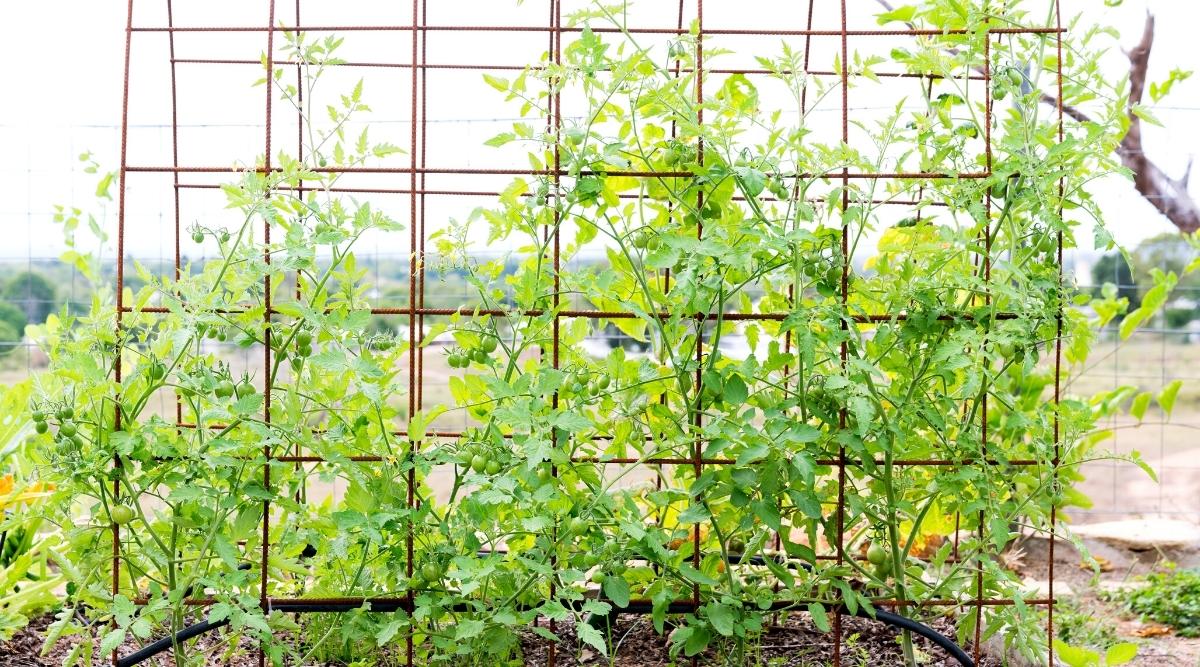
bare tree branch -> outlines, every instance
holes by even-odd
[[[1141,102],[1146,84],[1149,60],[1154,38],[1155,19],[1148,13],[1141,40],[1127,55],[1130,62],[1130,89],[1128,101],[1129,129],[1116,150],[1123,164],[1133,172],[1135,189],[1152,205],[1185,234],[1200,230],[1200,207],[1190,195],[1187,188],[1190,171],[1190,163],[1182,178],[1174,180],[1144,154],[1142,140],[1142,121],[1134,112],[1135,105]]]
[[[1116,149],[1123,165],[1130,169],[1134,176],[1134,186],[1139,194],[1183,233],[1191,233],[1200,230],[1200,206],[1187,190],[1192,165],[1190,160],[1184,175],[1178,179],[1172,179],[1155,163],[1146,156],[1143,148],[1141,119],[1134,112],[1134,107],[1141,102],[1146,84],[1149,59],[1154,37],[1154,17],[1148,13],[1141,40],[1127,55],[1130,61],[1130,88],[1127,111],[1130,125],[1128,131]],[[1062,104],[1062,112],[1078,122],[1092,122],[1088,114],[1072,105]],[[1059,108],[1059,101],[1055,96],[1043,93],[1040,100],[1047,105]],[[887,11],[892,11],[893,7],[888,0],[876,0]]]

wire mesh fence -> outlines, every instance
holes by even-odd
[[[273,57],[272,41],[280,26],[317,31],[379,32],[391,39],[411,40],[411,58],[390,62],[348,62],[347,67],[398,71],[404,98],[399,106],[411,106],[411,114],[395,121],[396,135],[408,135],[413,163],[405,168],[385,170],[360,169],[357,184],[345,188],[345,194],[391,197],[412,216],[412,236],[408,241],[380,238],[374,251],[361,253],[360,265],[367,267],[377,325],[406,335],[409,341],[423,338],[433,320],[455,313],[469,298],[467,286],[450,275],[416,269],[436,265],[436,256],[426,251],[427,220],[442,198],[495,197],[496,176],[537,172],[522,165],[480,166],[448,160],[426,160],[426,155],[444,157],[437,141],[448,141],[439,131],[462,132],[464,128],[481,127],[480,138],[492,134],[497,119],[458,120],[427,115],[441,85],[435,80],[440,70],[477,72],[522,68],[522,64],[441,63],[425,60],[432,34],[449,33],[460,39],[474,32],[519,33],[521,40],[541,40],[537,48],[561,55],[562,39],[575,30],[561,23],[562,3],[551,0],[542,22],[527,25],[469,26],[440,23],[430,18],[424,3],[412,2],[412,16],[393,25],[365,26],[300,22],[301,4],[286,8],[271,3],[269,20],[263,26],[239,25],[215,26],[178,21],[168,12],[165,19],[131,22],[131,48],[136,54],[141,38],[166,36],[171,86],[142,101],[169,106],[174,113],[185,108],[181,70],[192,67],[261,66],[257,58],[232,58],[194,46],[189,56],[176,57],[176,40],[209,33],[249,35],[265,43],[269,68]],[[304,123],[273,107],[268,94],[263,122],[208,125],[175,121],[170,124],[123,127],[130,144],[121,148],[122,191],[117,248],[136,248],[136,252],[120,252],[106,265],[118,293],[118,313],[133,311],[120,296],[131,281],[127,266],[136,259],[158,276],[183,271],[205,259],[205,248],[180,249],[189,219],[205,212],[204,193],[218,188],[218,178],[229,173],[225,165],[239,158],[211,154],[212,146],[250,146],[269,157],[262,169],[271,170],[271,144],[294,143],[303,151],[303,140],[295,142],[293,131],[303,136]],[[1179,454],[1186,450],[1186,438],[1174,438],[1200,421],[1184,415],[1169,424],[1119,431],[1114,442],[1118,450],[1137,445],[1160,470],[1165,484],[1132,503],[1126,489],[1118,484],[1125,470],[1121,464],[1103,463],[1088,467],[1088,490],[1096,504],[1090,513],[1191,512],[1184,482],[1176,482],[1175,473],[1183,480],[1191,469]],[[1149,391],[1185,375],[1189,369],[1178,361],[1189,357],[1192,332],[1184,328],[1148,330],[1130,344],[1116,347],[1077,381],[1080,385],[1135,382]],[[37,321],[37,307],[84,307],[90,299],[74,273],[33,252],[35,236],[43,244],[44,231],[33,232],[37,208],[30,197],[24,211],[6,212],[4,216],[18,224],[23,213],[29,233],[29,253],[4,264],[14,274],[14,288],[7,299]],[[750,38],[781,34],[804,39],[834,38],[844,54],[850,41],[877,36],[911,36],[916,32],[848,28],[843,7],[840,26],[814,29],[810,8],[806,28],[757,30],[702,23],[703,4],[680,3],[675,27],[647,24],[646,33],[668,35],[681,34],[692,20],[700,22],[699,37],[722,35]],[[260,562],[263,607],[299,611],[314,600],[271,596],[269,589],[268,558],[271,511],[264,508]],[[599,357],[615,346],[625,346],[633,353],[644,352],[637,342],[611,328],[601,328],[587,338],[585,352]],[[642,459],[608,459],[605,463],[692,467],[697,478],[706,466],[732,463],[703,458],[698,442],[693,456],[649,461]],[[412,346],[410,360],[409,415],[419,409],[426,379],[422,372],[426,349]],[[29,342],[12,342],[13,351],[3,363],[17,376],[37,369],[43,362]],[[847,171],[835,176],[844,183],[856,178],[929,180],[944,175],[936,173],[854,173]],[[630,312],[600,311],[580,306],[561,310],[557,317],[603,320],[637,316]],[[732,358],[753,353],[753,343],[735,335],[722,340],[722,353]],[[56,293],[49,298],[36,294],[34,278],[17,273],[20,266],[28,273],[52,276]],[[234,352],[247,367],[260,363],[270,367],[273,352],[268,344],[259,352]],[[870,107],[853,107],[844,93],[839,111],[844,141],[850,140],[849,124],[856,112]],[[273,460],[298,464],[321,463],[320,458],[297,452],[282,455],[268,450],[264,455]],[[854,264],[843,241],[842,301],[850,297],[847,277]],[[1060,27],[996,29],[1011,32],[1060,36]],[[985,605],[1011,603],[1008,599],[986,598],[982,590],[970,606],[979,614]],[[821,463],[837,468],[844,484],[848,462],[845,453]],[[558,320],[556,316],[554,338],[548,352],[551,364],[558,367]],[[809,75],[841,78],[845,92],[846,73],[810,70]],[[563,103],[558,102],[548,125],[561,126]],[[693,533],[695,566],[701,559],[699,526]],[[710,71],[715,74],[762,74],[749,68]],[[445,423],[439,435],[451,439],[463,431]],[[912,465],[954,465],[954,461],[927,460],[907,462]],[[1157,429],[1157,451],[1147,445],[1146,433]],[[386,600],[375,598],[373,602],[412,606],[411,599]],[[782,313],[747,315],[746,320],[782,318]],[[262,98],[245,100],[247,105],[262,115]],[[366,598],[338,598],[348,608],[361,604]],[[847,557],[838,545],[827,557],[839,561]],[[269,302],[265,304],[265,326],[269,326],[274,313]],[[689,603],[693,609],[702,604],[697,586]],[[957,175],[961,178],[988,176],[987,170]],[[983,74],[976,77],[985,87],[989,83],[986,60]],[[703,53],[701,49],[692,68],[703,70]],[[412,573],[412,535],[408,536],[409,569]],[[889,320],[902,315],[880,312],[876,317]],[[27,191],[32,192],[33,172],[27,173]],[[92,128],[101,137],[114,128]],[[262,417],[271,420],[269,400]],[[114,570],[119,566],[120,552],[114,552]],[[269,487],[270,472],[264,468],[264,483]],[[556,179],[560,171],[555,167],[546,171]],[[859,324],[870,325],[874,316],[866,316]],[[140,86],[137,80],[126,82],[132,90]],[[264,393],[269,396],[272,388],[268,378]],[[575,463],[594,463],[594,459],[582,458]],[[562,272],[570,272],[573,266],[564,263]],[[508,313],[499,310],[492,314],[500,318]],[[843,507],[835,508],[840,523]],[[1052,604],[1053,600],[1035,600],[1040,604]],[[634,177],[664,175],[636,173]],[[356,170],[328,169],[353,174]],[[261,231],[269,238],[269,226]],[[408,640],[411,661],[412,636]],[[195,426],[180,421],[179,427]]]

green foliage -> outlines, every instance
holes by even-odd
[[[3,290],[4,299],[22,310],[28,322],[37,323],[44,322],[49,314],[58,308],[56,288],[42,274],[32,271],[26,271],[15,275],[9,279]],[[22,332],[25,326],[18,327],[13,326],[17,331]],[[5,316],[4,321],[10,320]]]
[[[6,323],[15,331],[23,335],[27,321],[25,313],[18,307],[8,302],[0,301],[0,322]]]
[[[1093,426],[1129,396],[1054,402],[1054,338],[1064,337],[1063,370],[1083,367],[1095,329],[1128,308],[1111,293],[1092,300],[1096,321],[1071,309],[1056,258],[1080,219],[1101,217],[1082,184],[1114,168],[1115,125],[1067,123],[1063,140],[1031,84],[1050,79],[1056,44],[1047,34],[1010,35],[989,45],[986,32],[957,30],[983,19],[979,2],[936,0],[880,19],[914,21],[932,34],[891,52],[894,67],[939,78],[934,93],[913,77],[916,110],[898,101],[856,147],[817,133],[799,102],[836,95],[841,82],[803,76],[802,56],[787,45],[759,62],[773,72],[767,83],[705,71],[678,73],[668,63],[696,57],[696,34],[651,47],[599,2],[572,16],[562,64],[539,63],[511,79],[485,77],[523,118],[487,144],[523,143],[535,176],[515,178],[495,201],[431,235],[432,263],[471,286],[471,300],[453,315],[386,327],[372,316],[366,272],[353,255],[360,240],[399,232],[403,226],[369,201],[333,196],[337,168],[384,164],[399,148],[348,132],[369,110],[361,82],[314,116],[312,95],[342,40],[284,33],[283,58],[301,63],[306,100],[279,68],[260,81],[296,107],[313,134],[300,159],[282,152],[223,186],[229,212],[188,229],[198,243],[216,241],[219,256],[173,280],[136,265],[117,328],[115,296],[101,289],[86,316],[50,319],[36,331],[53,362],[35,406],[45,414],[41,459],[54,474],[71,562],[72,604],[89,614],[102,650],[184,624],[189,594],[211,594],[210,618],[264,643],[276,663],[416,638],[421,664],[500,664],[517,654],[516,631],[540,617],[575,621],[581,642],[608,656],[609,640],[582,620],[647,599],[655,629],[664,633],[671,604],[699,592],[704,604],[673,619],[672,650],[681,659],[717,647],[740,656],[762,631],[772,602],[784,601],[827,630],[834,608],[869,609],[879,599],[1012,598],[1023,583],[997,563],[1017,524],[1049,532],[1054,511],[1070,502],[1076,464],[1095,457]],[[413,608],[384,615],[363,610],[338,618],[310,642],[288,644],[279,635],[300,630],[281,610],[263,610],[267,596],[412,596]],[[1035,611],[1012,605],[987,607],[981,631],[1032,657],[1048,651]],[[990,159],[978,139],[990,101],[963,76],[981,65],[987,47],[1006,108],[995,113]],[[405,372],[420,358],[448,368],[444,399],[418,400]],[[1066,103],[1091,95],[1098,81],[1082,39],[1066,77]],[[646,349],[588,357],[581,343],[611,325]],[[254,376],[235,374],[205,341],[214,338],[262,356]],[[580,114],[547,133],[548,88],[570,95]],[[1121,323],[1132,330],[1165,302],[1175,274],[1163,274],[1157,292]],[[625,318],[559,318],[574,293]],[[297,501],[303,487],[336,477],[346,492],[322,503]],[[869,87],[880,59],[856,56],[844,66],[854,86]],[[940,178],[840,178],[842,172],[936,172]],[[1031,19],[1008,4],[991,20],[1008,27]],[[743,357],[723,353],[722,340],[743,335],[752,351]],[[186,428],[153,407],[175,396]],[[721,466],[657,465],[658,460],[722,459]],[[68,262],[95,277],[93,258],[73,250]],[[115,587],[109,569],[114,538],[124,554]],[[271,553],[264,583],[254,566],[266,540]],[[608,261],[579,266],[574,260],[593,247]],[[279,459],[296,452],[323,460],[317,467]],[[506,254],[494,259],[473,253],[482,240]],[[974,637],[975,614],[959,619],[962,638]],[[779,109],[759,87],[788,91]],[[912,466],[905,461],[948,458],[954,465]],[[705,65],[719,67],[721,50],[708,44]],[[64,210],[68,235],[84,217]],[[628,484],[639,469],[658,483]],[[775,314],[752,324],[732,314]],[[453,338],[442,359],[432,340]],[[86,632],[64,619],[62,632]]]
[[[11,354],[16,344],[23,340],[27,320],[25,313],[18,307],[6,301],[0,301],[0,356]]]
[[[0,357],[6,356],[12,353],[17,345],[22,339],[22,335],[17,332],[8,322],[0,321]]]
[[[1173,273],[1181,277],[1186,273],[1193,274],[1181,280],[1180,286],[1188,288],[1200,288],[1200,277],[1187,269],[1198,258],[1197,236],[1174,233],[1164,233],[1141,241],[1131,254],[1134,281],[1143,292],[1154,286],[1153,271],[1160,271],[1166,274]]]
[[[1097,286],[1094,296],[1103,296],[1102,285],[1113,284],[1116,288],[1116,296],[1127,300],[1130,307],[1135,309],[1140,303],[1140,295],[1130,267],[1123,254],[1118,252],[1104,254],[1092,267],[1091,272],[1093,285]]]
[[[1104,651],[1119,642],[1116,625],[1112,620],[1092,609],[1085,608],[1074,598],[1067,597],[1059,601],[1054,610],[1054,622],[1057,639],[1068,645],[1095,650]]]
[[[6,387],[0,387],[0,485],[0,570],[0,640],[8,639],[34,616],[59,606],[58,590],[67,579],[52,569],[49,563],[58,561],[53,549],[61,540],[54,531],[45,530],[39,510],[42,499],[50,495],[50,489],[38,479],[31,461],[29,436],[33,431],[29,418],[25,415],[32,389],[30,380]]]
[[[1135,643],[1118,643],[1107,648],[1103,653],[1093,650],[1069,645],[1063,641],[1056,639],[1054,644],[1057,657],[1069,667],[1111,667],[1128,663],[1136,657],[1138,649]]]
[[[1149,88],[1149,93],[1153,102],[1157,103],[1170,94],[1172,88],[1174,84],[1187,80],[1194,72],[1191,70],[1182,70],[1178,68],[1172,68],[1167,79],[1161,82],[1151,82]]]
[[[1133,612],[1139,614],[1144,618],[1171,626],[1178,635],[1185,637],[1200,637],[1200,570],[1172,568],[1166,571],[1153,573],[1147,576],[1147,586],[1131,589],[1120,594],[1124,604]]]

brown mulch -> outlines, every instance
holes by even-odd
[[[823,667],[832,663],[834,645],[833,636],[816,629],[806,614],[796,613],[781,619],[780,625],[770,629],[746,651],[745,665],[771,665],[775,667]],[[666,667],[691,664],[687,658],[671,659],[669,637],[655,633],[648,617],[620,616],[612,631],[617,646],[613,664],[617,667]],[[880,666],[903,665],[897,631],[889,626],[866,619],[844,617],[843,621],[842,664]],[[39,655],[44,635],[53,618],[43,615],[6,642],[0,642],[0,667],[58,667],[78,639],[62,639],[45,658]],[[571,623],[558,623],[555,630],[561,641],[556,644],[556,665],[563,667],[596,667],[609,664],[606,658],[578,642]],[[209,656],[207,664],[234,667],[256,667],[257,652],[249,645],[232,658],[225,658],[228,646],[217,632],[193,640],[192,649],[199,648]],[[549,642],[528,631],[521,634],[521,647],[525,666],[546,667]],[[915,646],[926,658],[925,667],[957,667],[958,663],[922,638],[914,637]],[[174,661],[166,653],[144,664],[154,667],[174,667]],[[711,648],[697,660],[700,665],[718,664],[717,652]],[[949,619],[940,619],[932,625],[943,634],[952,635],[953,627]],[[1000,661],[985,655],[979,667],[999,667]],[[139,648],[131,639],[119,651],[126,656]],[[109,665],[109,656],[95,655],[94,666]]]
[[[40,652],[47,629],[54,620],[53,616],[47,615],[32,620],[29,625],[17,633],[8,641],[0,642],[0,667],[59,667],[80,640],[79,636],[64,638],[55,644],[46,656],[41,656]],[[216,633],[208,633],[192,641],[191,647],[204,651],[209,657],[208,664],[226,667],[258,667],[257,654],[251,645],[230,658],[226,658],[228,645],[222,636]],[[141,663],[150,667],[174,667],[174,661],[167,652],[154,660]],[[93,666],[98,667],[111,665],[110,655],[99,655],[97,643],[93,650]],[[119,654],[123,656],[138,650],[140,645],[135,639],[127,639],[124,645],[119,648]]]
[[[747,647],[745,665],[771,665],[775,667],[822,667],[833,664],[834,636],[816,629],[806,614],[796,613],[780,619],[780,625],[770,628],[756,643],[756,648]],[[669,637],[655,632],[648,617],[620,616],[611,634],[617,644],[613,664],[617,667],[671,667],[690,664],[690,660],[682,656],[671,658]],[[904,664],[897,631],[883,623],[855,617],[843,617],[842,665],[868,665],[882,667]],[[608,660],[586,645],[581,647],[570,623],[557,625],[555,632],[562,640],[556,645],[555,665],[563,667],[590,667],[610,664]],[[530,633],[521,636],[525,665],[532,667],[547,666],[548,642]],[[914,636],[914,646],[928,659],[921,665],[929,667],[959,667],[959,663],[923,638]],[[733,664],[719,660],[716,652],[711,648],[697,658],[700,665]],[[947,619],[939,619],[932,626],[941,633],[953,636],[953,624]],[[1000,667],[1001,661],[984,654],[978,667]]]

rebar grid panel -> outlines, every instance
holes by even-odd
[[[612,320],[646,317],[631,311],[568,308],[560,302],[562,255],[558,216],[542,230],[552,247],[553,294],[551,310],[526,309],[506,310],[473,307],[439,308],[426,306],[427,200],[434,197],[497,197],[501,190],[473,187],[472,177],[511,176],[548,177],[557,189],[562,178],[592,175],[650,178],[689,178],[691,171],[618,170],[567,172],[561,166],[558,144],[554,145],[553,166],[542,170],[523,167],[479,168],[443,160],[431,167],[427,155],[442,155],[437,145],[430,145],[428,127],[429,71],[540,71],[546,67],[521,63],[490,62],[470,64],[429,62],[427,36],[431,33],[451,33],[469,40],[472,33],[525,33],[530,41],[545,36],[550,66],[563,65],[563,36],[581,33],[582,27],[563,24],[563,0],[547,0],[546,25],[441,25],[429,23],[427,0],[412,0],[409,24],[369,25],[305,24],[301,19],[301,0],[295,0],[291,24],[279,19],[275,0],[264,2],[264,25],[176,25],[172,0],[166,0],[166,25],[135,25],[135,1],[129,0],[127,8],[119,177],[116,289],[116,321],[119,335],[127,313],[169,314],[169,308],[128,305],[124,299],[127,180],[133,174],[169,174],[174,204],[174,279],[179,280],[184,269],[181,242],[186,205],[181,195],[185,192],[218,189],[219,184],[202,182],[204,174],[229,174],[231,168],[181,160],[178,76],[180,67],[263,67],[263,60],[228,57],[219,51],[207,57],[176,57],[176,35],[195,33],[260,35],[265,46],[265,66],[269,73],[276,67],[294,67],[299,95],[303,95],[301,61],[275,59],[275,37],[278,32],[377,33],[394,35],[400,41],[407,35],[407,62],[343,61],[330,65],[338,68],[393,69],[410,71],[408,167],[311,167],[317,173],[377,175],[391,181],[406,182],[407,187],[331,187],[331,193],[407,196],[410,210],[408,295],[405,307],[371,306],[370,313],[407,318],[409,342],[417,341],[428,319],[463,314],[498,318],[553,315],[551,344],[541,350],[552,368],[559,369],[563,319]],[[825,77],[837,80],[840,89],[841,143],[851,143],[851,82],[855,76],[848,71],[852,41],[877,37],[932,37],[973,34],[973,30],[866,30],[849,28],[846,0],[837,0],[841,25],[834,29],[813,27],[814,0],[809,0],[805,28],[748,28],[705,25],[704,0],[679,0],[676,26],[633,26],[623,29],[592,27],[592,32],[677,36],[695,34],[695,62],[674,61],[673,75],[695,74],[696,121],[703,125],[704,75],[768,75],[773,71],[765,68],[705,68],[705,36],[798,37],[804,40],[803,73],[808,77]],[[945,202],[921,200],[928,183],[943,179],[984,179],[992,176],[992,69],[990,50],[993,35],[1043,35],[1056,40],[1057,140],[1064,138],[1061,10],[1055,0],[1053,27],[984,25],[984,60],[980,68],[962,73],[962,80],[981,82],[985,92],[984,169],[975,171],[858,171],[847,168],[822,174],[795,173],[782,175],[788,178],[820,177],[841,184],[841,210],[851,207],[850,183],[863,180],[913,181],[921,184],[916,199],[867,199],[866,204],[915,206],[920,217],[922,205],[946,206]],[[135,36],[166,36],[170,63],[171,164],[147,164],[129,159],[131,64]],[[375,609],[414,609],[413,591],[401,597],[371,596],[306,598],[270,596],[271,501],[263,500],[259,562],[259,598],[263,610],[305,611],[305,605],[340,604],[350,609],[369,601]],[[988,598],[984,589],[982,564],[978,565],[975,599],[873,600],[878,606],[974,607],[975,621],[974,655],[979,661],[983,607],[1022,604],[1047,607],[1047,638],[1053,637],[1055,535],[1051,531],[1049,545],[1049,595],[1042,599]],[[656,457],[570,456],[571,463],[687,467],[699,478],[706,467],[736,465],[736,459],[704,456],[705,438],[695,436],[690,457]],[[836,456],[816,460],[816,464],[837,470],[836,526],[838,539],[833,554],[817,554],[816,559],[841,564],[854,556],[846,552],[844,540],[848,468],[884,464],[879,460],[854,460],[841,444]],[[850,308],[851,260],[848,225],[841,229],[839,295],[842,329],[906,321],[907,312],[853,313]],[[264,423],[271,424],[272,368],[272,322],[283,314],[271,304],[272,287],[270,273],[264,279],[264,303],[244,304],[221,311],[230,314],[261,307],[263,314]],[[897,467],[1008,466],[1038,466],[1046,463],[1035,459],[996,460],[987,456],[987,393],[982,398],[981,424],[984,455],[979,458],[919,458],[892,460]],[[782,322],[789,312],[695,313],[682,314],[696,323],[696,362],[702,362],[706,352],[701,329],[711,321]],[[424,346],[408,345],[408,418],[424,406]],[[1051,463],[1056,480],[1060,451],[1059,413],[1062,361],[1062,308],[1059,302],[1054,347],[1054,458]],[[274,90],[268,81],[264,104],[263,165],[243,169],[263,173],[280,170],[272,165],[272,123],[282,113],[273,109]],[[809,68],[813,37],[836,38],[842,66],[839,70]],[[320,464],[328,459],[303,452],[299,445],[289,453],[275,454],[264,444],[263,487],[271,490],[271,463]],[[563,127],[562,94],[551,81],[545,130],[555,136]],[[120,526],[112,525],[112,585],[114,596],[120,591],[121,543]],[[930,91],[942,75],[889,71],[872,73],[884,79],[916,79],[927,83]],[[841,665],[843,610],[833,607],[834,665]],[[990,223],[982,229],[984,281],[991,278],[992,232]],[[703,602],[700,585],[693,582],[691,598],[672,602],[672,611],[699,609]],[[226,425],[185,422],[181,401],[175,405],[175,424],[178,429],[222,429]],[[699,569],[702,555],[700,526],[691,528],[692,566]],[[410,509],[418,509],[416,472],[407,470],[407,502]],[[416,557],[411,526],[405,539],[406,571],[412,576]],[[405,428],[391,431],[392,436],[406,441],[410,452],[416,453],[423,444]],[[463,430],[424,429],[424,438],[452,439],[464,436]],[[298,157],[304,158],[304,116],[298,109],[296,147]],[[428,187],[429,176],[454,176],[454,187]],[[387,460],[384,455],[347,456],[350,461],[369,464]],[[970,313],[938,314],[939,321],[970,321]],[[407,664],[414,664],[414,640],[411,632],[405,637]],[[1063,236],[1057,231],[1058,278],[1061,287]],[[694,12],[695,32],[684,26],[685,4]],[[202,597],[185,600],[187,605],[208,606],[216,600]],[[840,363],[844,369],[850,359],[846,341],[839,349]],[[672,279],[670,268],[660,271],[659,277],[667,290]],[[265,221],[261,232],[269,245],[273,225]],[[838,417],[840,428],[847,428],[847,410],[842,406]],[[119,354],[114,369],[118,384],[122,378],[122,362]],[[808,103],[807,83],[800,102],[802,114]],[[996,313],[995,320],[1015,319],[1015,313]],[[665,312],[648,315],[666,320],[678,314]],[[307,499],[303,485],[296,493],[297,503]],[[698,388],[704,381],[699,367],[693,380]],[[548,645],[549,664],[555,663],[554,644]],[[291,191],[302,197],[306,190],[303,182]],[[122,416],[118,406],[113,420],[119,430]],[[299,299],[303,286],[297,275],[294,287]],[[113,497],[120,497],[120,483],[113,481]],[[705,149],[702,138],[697,148],[701,164]],[[1057,507],[1051,506],[1051,528],[1056,523]],[[698,432],[703,424],[697,411],[694,425]],[[985,527],[980,519],[977,534],[983,540]],[[793,345],[790,331],[785,338],[785,350]],[[703,222],[697,223],[697,239],[703,236]],[[552,408],[559,408],[559,394],[555,391]],[[697,195],[697,208],[704,205],[702,192]],[[265,664],[265,653],[259,650],[259,663]],[[775,531],[774,542],[778,547],[782,537]],[[122,466],[120,458],[114,456],[114,467]],[[612,436],[594,435],[593,440],[603,440]],[[991,291],[982,298],[990,306]],[[956,559],[959,535],[954,535]],[[985,197],[990,219],[991,200]],[[270,266],[269,251],[262,260]],[[632,200],[637,195],[619,195]],[[146,597],[134,601],[144,605]]]

